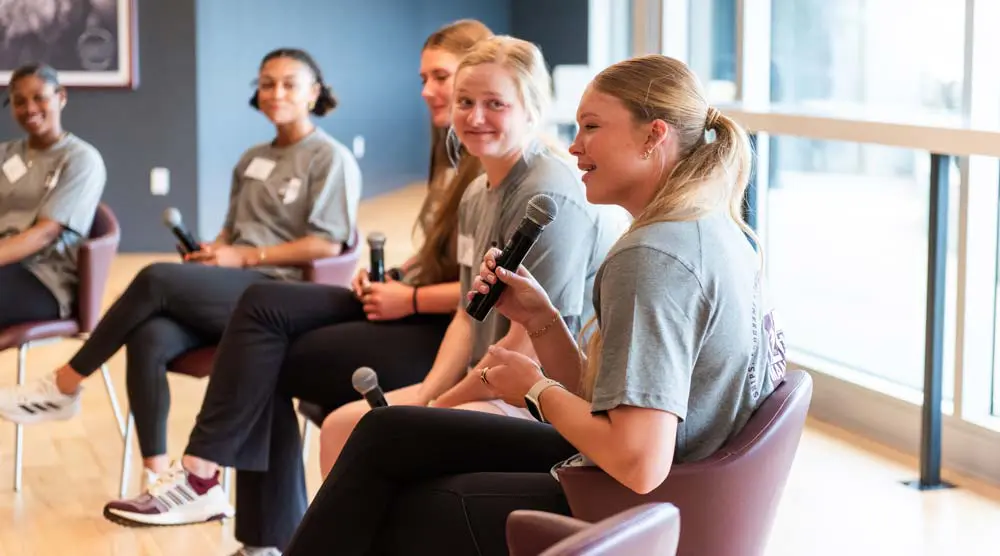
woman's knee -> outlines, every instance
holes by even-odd
[[[130,284],[129,289],[140,288],[149,291],[157,287],[164,282],[174,278],[182,265],[175,263],[161,262],[157,262],[149,265],[140,270]]]

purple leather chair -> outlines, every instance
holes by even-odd
[[[303,281],[314,283],[349,287],[354,276],[360,255],[360,241],[355,240],[351,246],[339,255],[316,260],[302,266],[303,272]],[[198,379],[205,379],[211,374],[216,350],[216,346],[206,346],[189,351],[177,357],[168,364],[168,372],[184,375]],[[124,498],[127,492],[130,468],[128,464],[131,457],[132,441],[134,426],[134,416],[129,412],[123,435],[125,442],[123,454],[119,496]],[[303,428],[304,457],[306,454],[306,445],[310,431],[310,421],[306,418]],[[229,493],[229,474],[227,469],[223,476],[223,489]],[[358,239],[359,234],[355,230],[353,237]]]
[[[793,370],[788,372],[783,382],[763,403],[740,432],[731,439],[715,454],[698,462],[674,465],[666,481],[651,493],[642,496],[626,488],[598,468],[590,467],[564,468],[557,473],[574,517],[589,522],[598,522],[625,510],[650,502],[670,502],[678,508],[684,521],[678,552],[679,556],[758,556],[764,553],[773,521],[802,433],[812,394],[812,379],[805,371]]]
[[[670,503],[650,503],[633,508],[593,524],[576,519],[545,512],[522,510],[512,512],[507,521],[507,543],[510,556],[628,556],[639,555],[674,556],[677,550],[681,527],[679,511]]]
[[[19,385],[24,384],[26,376],[27,354],[31,347],[63,339],[84,339],[95,327],[100,318],[106,284],[112,262],[117,252],[120,238],[120,229],[116,217],[108,206],[99,204],[89,236],[80,246],[78,254],[78,270],[79,278],[76,310],[72,317],[65,319],[24,323],[0,329],[0,352],[17,346],[18,350],[17,379]],[[22,486],[23,434],[23,425],[15,424],[14,491],[19,492]],[[120,432],[124,436],[124,422],[107,367],[103,364],[101,371]]]

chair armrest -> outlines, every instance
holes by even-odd
[[[561,515],[531,510],[517,510],[510,514],[506,523],[506,533],[508,548],[511,556],[537,556],[550,547],[563,540],[585,529],[591,525],[583,521]]]
[[[82,243],[79,250],[79,270],[80,282],[78,290],[77,309],[81,332],[88,333],[95,328],[102,312],[103,298],[111,266],[118,250],[120,237],[117,233],[102,237],[88,240]]]
[[[639,554],[645,554],[661,556],[675,556],[679,545],[680,529],[680,517],[678,509],[669,503],[654,503],[636,507],[597,523],[560,541],[543,552],[540,556],[627,556]]]
[[[336,256],[314,260],[302,266],[303,272],[303,280],[307,282],[330,285],[349,287],[356,271],[360,254],[357,249],[353,249]]]

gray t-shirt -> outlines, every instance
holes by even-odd
[[[603,341],[600,365],[594,389],[592,412],[603,412],[622,405],[659,409],[679,417],[675,456],[677,462],[700,460],[717,451],[731,435],[740,430],[760,403],[772,392],[785,373],[784,339],[762,291],[758,258],[747,238],[727,214],[719,212],[697,221],[656,223],[627,234],[613,248],[597,276],[595,298]]]
[[[234,169],[228,210],[224,226],[231,244],[264,247],[290,242],[311,235],[319,236],[332,242],[346,244],[355,240],[350,235],[355,226],[362,185],[361,171],[351,151],[320,128],[316,128],[313,133],[292,145],[280,147],[268,143],[255,146],[246,152]],[[263,266],[257,269],[276,278],[301,280],[301,271],[296,268]]]
[[[101,155],[94,147],[74,135],[67,133],[62,139],[44,151],[29,149],[26,139],[0,143],[0,237],[17,235],[32,227],[42,218],[61,223],[63,230],[55,241],[21,262],[31,272],[50,290],[58,303],[61,318],[67,318],[73,313],[78,283],[77,265],[79,245],[89,234],[106,183],[106,169]]]
[[[608,251],[628,226],[628,214],[608,207],[597,207],[587,202],[582,182],[570,165],[539,142],[526,149],[522,157],[497,187],[488,187],[487,177],[482,175],[470,184],[460,203],[458,249],[461,291],[469,291],[486,251],[494,244],[501,249],[523,220],[529,200],[537,194],[545,194],[553,198],[559,207],[557,217],[541,233],[523,263],[548,294],[553,304],[575,335],[592,314],[592,288],[597,270]],[[470,364],[474,365],[485,355],[488,347],[503,338],[509,330],[510,321],[493,310],[482,323],[471,319],[473,330],[473,348]],[[465,310],[466,303],[464,296],[459,310]]]

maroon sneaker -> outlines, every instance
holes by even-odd
[[[218,480],[218,473],[212,479],[203,479],[189,473],[181,467],[180,462],[174,462],[170,469],[159,476],[158,480],[139,496],[130,500],[119,500],[108,503],[104,509],[104,516],[109,520],[118,524],[128,526],[168,526],[194,524],[231,517],[235,512]]]

